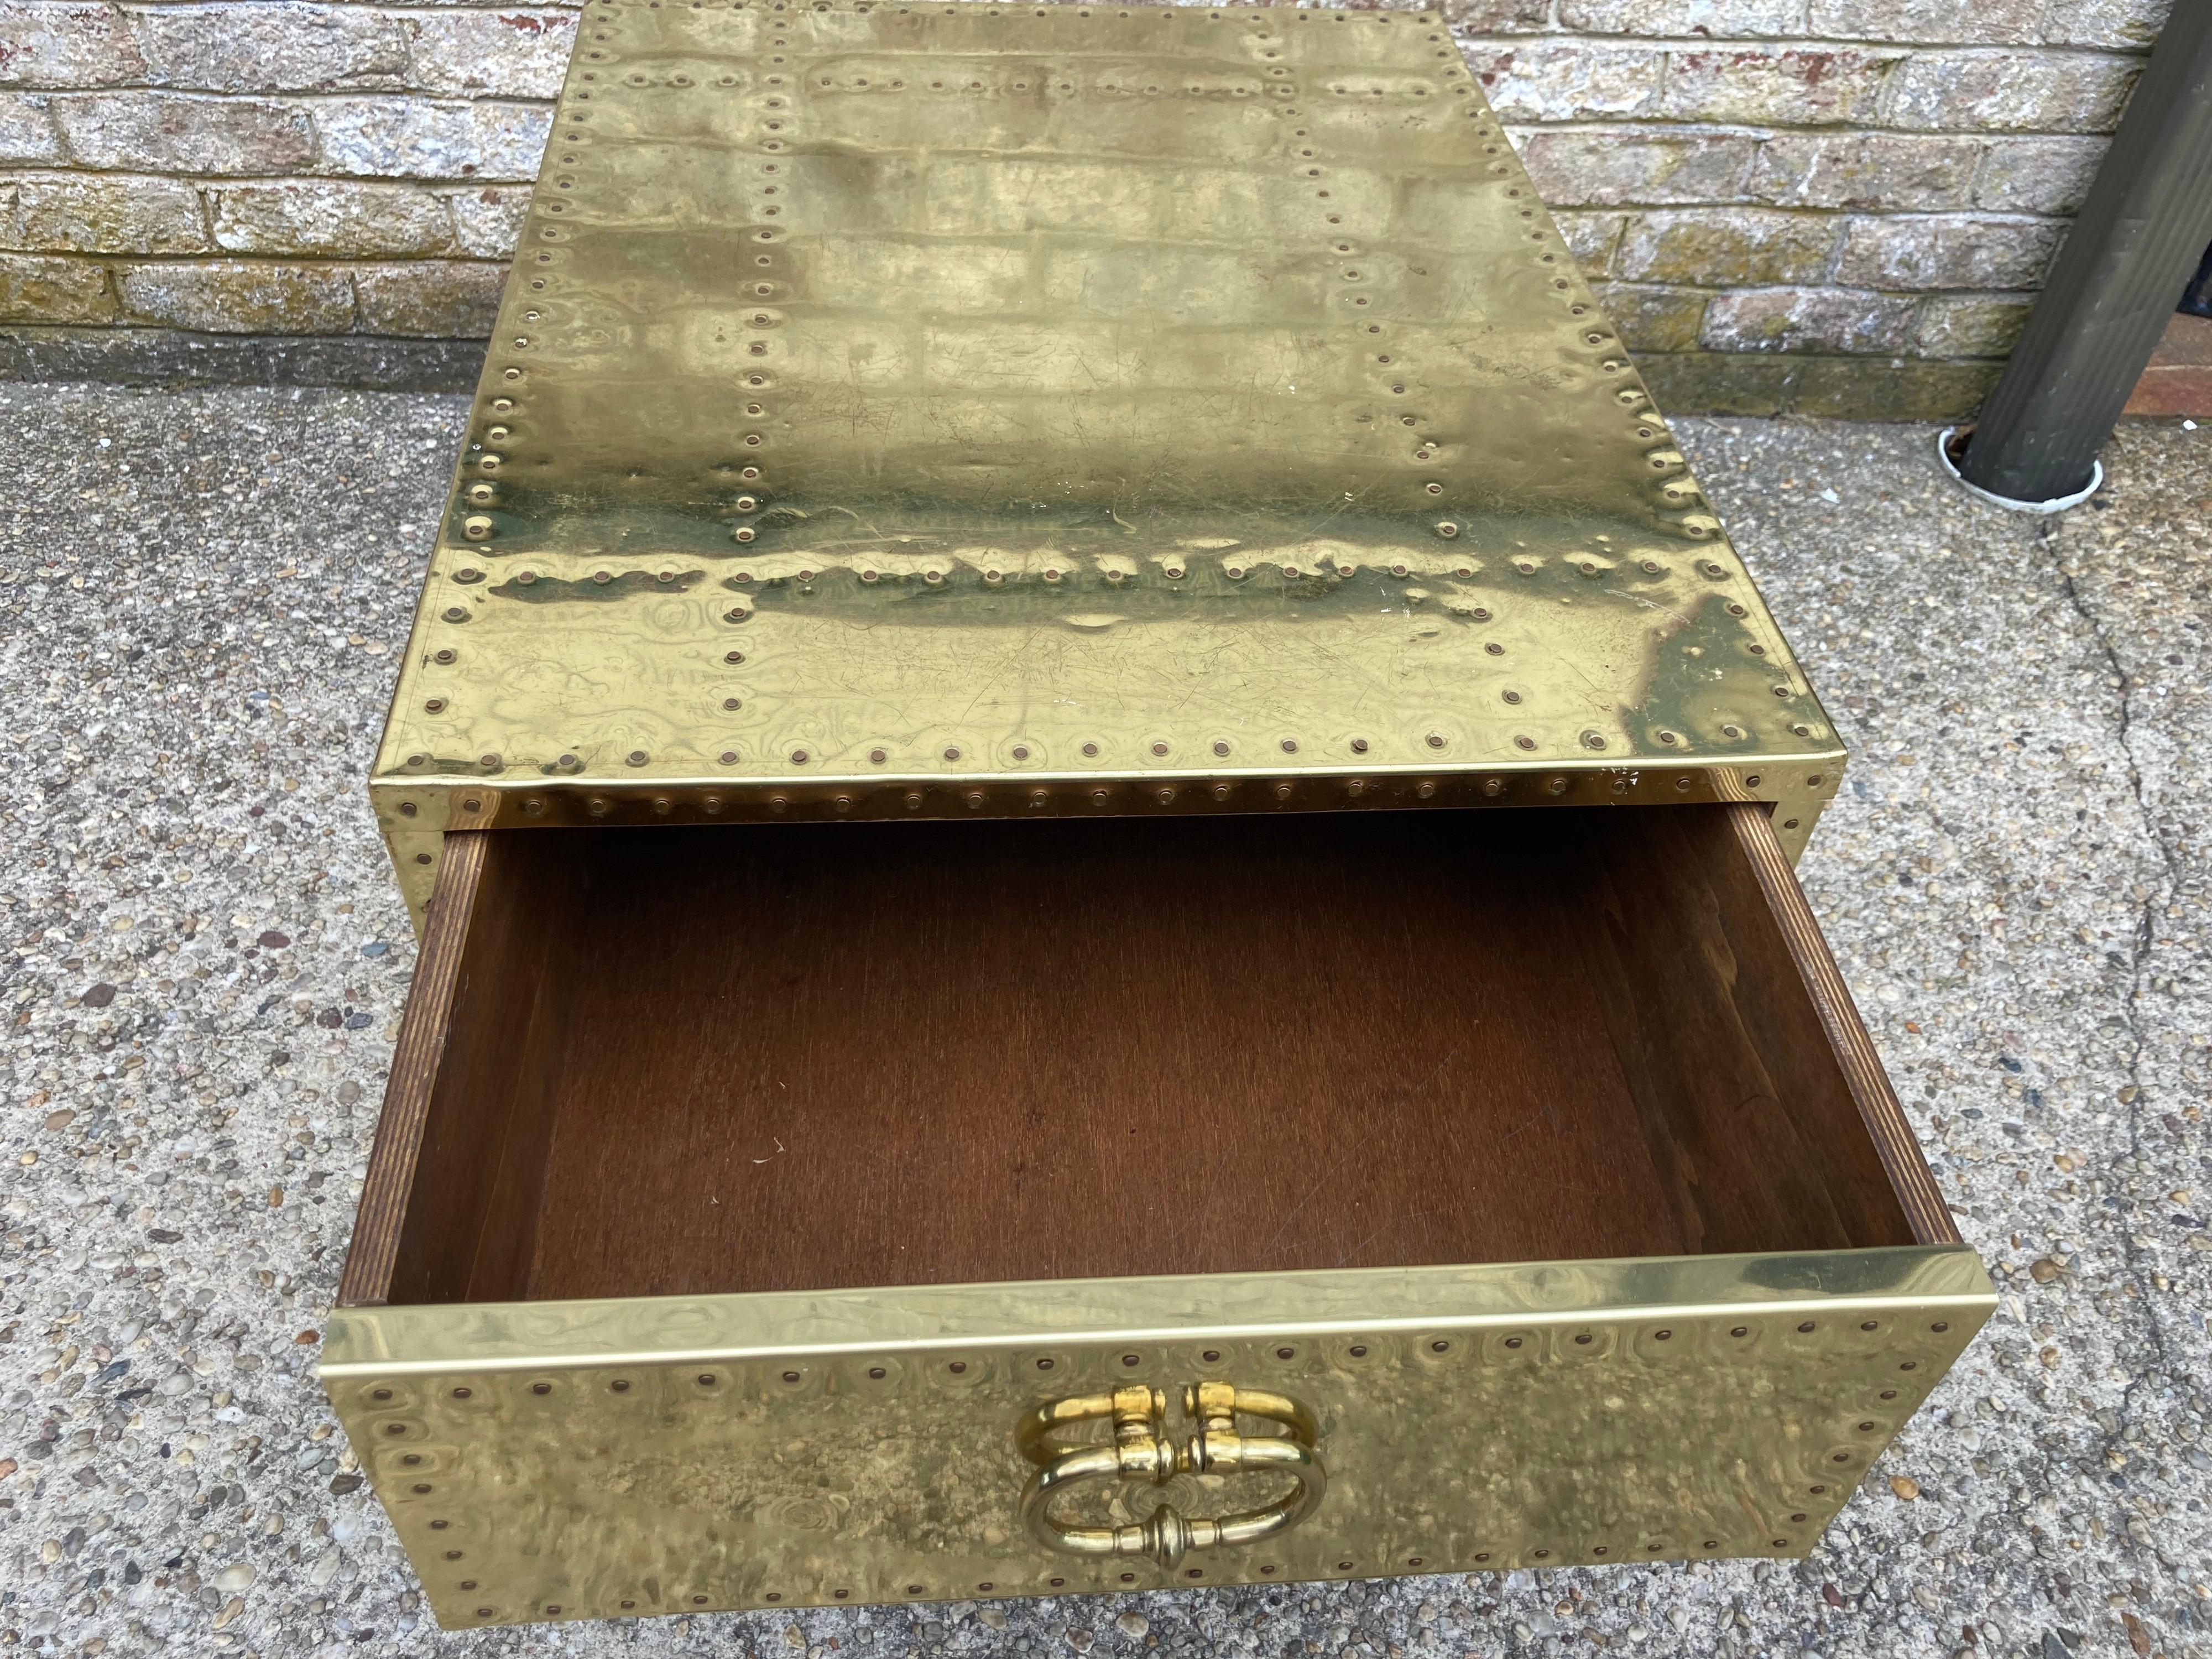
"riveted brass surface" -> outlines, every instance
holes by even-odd
[[[1306,809],[1613,798],[1766,799],[1794,855],[1838,780],[1838,739],[1437,15],[1378,11],[589,0],[374,775],[377,811],[418,920],[445,828],[700,817]]]
[[[444,1626],[715,1609],[749,1608],[1733,1556],[1801,1557],[1992,1310],[1995,1295],[1971,1250],[1943,1248],[509,1304],[338,1309],[330,1317],[324,1382]],[[1199,1516],[1261,1510],[1280,1498],[1287,1467],[1325,1447],[1328,1487],[1310,1522],[1168,1560],[1159,1548],[1070,1553],[1024,1530],[1016,1496],[1035,1473],[1117,1423],[1091,1449],[1139,1479],[1097,1479],[1083,1489],[1107,1527],[1144,1530],[1162,1503]],[[1184,1403],[1211,1437],[1234,1409],[1261,1408],[1241,1447],[1261,1449],[1218,1474],[1169,1447],[1162,1389],[1196,1379]],[[1136,1466],[1177,1462],[1163,1482]]]

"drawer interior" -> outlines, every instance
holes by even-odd
[[[450,836],[341,1299],[356,1304],[639,1296],[1012,1279],[1842,1249],[1956,1240],[1759,806],[1674,807],[480,832]]]

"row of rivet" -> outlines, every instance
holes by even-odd
[[[489,538],[494,527],[488,518],[471,521],[467,533],[477,538]],[[1694,500],[1695,491],[1670,484],[1666,489],[1671,503],[1685,493]],[[1449,537],[1457,534],[1458,525],[1444,521],[1435,527],[1440,535]],[[1425,492],[1432,495],[1443,494],[1444,487],[1441,482],[1431,480],[1423,486]],[[750,540],[752,533],[749,527],[740,526],[736,533],[739,541]],[[1446,79],[1460,78],[1465,73],[1462,69],[1449,69],[1443,72]],[[1616,372],[1626,364],[1608,360],[1603,366],[1607,373]],[[1592,344],[1601,344],[1606,337],[1601,334],[1592,333],[1588,337]],[[1586,314],[1587,306],[1577,304],[1571,307],[1574,315]],[[1533,219],[1535,210],[1532,207],[1521,209],[1522,217]],[[1555,262],[1556,255],[1547,251],[1540,258],[1547,264]],[[1433,453],[1425,447],[1416,459],[1430,459]],[[1532,239],[1540,243],[1547,240],[1543,232],[1532,232]],[[1449,48],[1439,46],[1439,57],[1450,57],[1455,55]],[[762,343],[755,342],[752,349],[756,355],[761,355],[764,349]],[[759,434],[750,434],[745,441],[756,443],[759,442]],[[1565,279],[1559,279],[1554,285],[1563,289],[1570,286]],[[1498,154],[1501,147],[1496,143],[1488,147],[1488,153]],[[1320,177],[1320,168],[1308,169],[1309,177]],[[1522,194],[1521,189],[1516,185],[1507,193],[1516,197]],[[596,74],[587,72],[581,78],[586,81],[596,80]],[[1507,170],[1503,163],[1498,163],[1492,170],[1501,173]],[[1441,41],[1445,38],[1440,34],[1431,34],[1431,41]],[[773,149],[782,148],[781,142],[769,143],[767,148]],[[556,178],[556,185],[565,188],[569,181]],[[1379,325],[1370,325],[1369,331],[1373,334],[1381,332]],[[756,415],[763,411],[755,404],[747,412]],[[781,107],[783,100],[770,99],[770,104]],[[1364,306],[1367,301],[1362,297],[1354,299],[1354,304]],[[1330,215],[1330,223],[1341,222],[1339,216]],[[778,46],[787,45],[787,41],[779,39],[771,44]],[[1317,193],[1325,198],[1331,193],[1325,188]],[[770,82],[781,82],[782,76],[771,76]],[[1702,529],[1692,527],[1692,534],[1705,533]],[[781,123],[770,122],[770,127],[781,130]],[[1348,251],[1348,244],[1339,244],[1340,251]],[[527,345],[526,337],[517,341],[518,345]],[[1302,137],[1307,136],[1302,128],[1297,135]],[[1294,117],[1298,112],[1292,110],[1285,112]],[[550,210],[559,210],[560,204],[555,204]],[[1388,364],[1389,358],[1386,356],[1379,361]],[[1464,94],[1467,88],[1460,88],[1454,89]],[[1480,118],[1481,112],[1476,111],[1470,113]],[[778,210],[771,208],[766,210],[773,215]],[[1393,391],[1402,392],[1403,386],[1395,386]],[[1413,424],[1412,417],[1405,417],[1407,424]],[[1310,156],[1314,153],[1309,149],[1304,153]],[[771,165],[767,170],[773,173],[776,169]],[[783,59],[776,58],[770,61],[780,64]],[[774,193],[775,188],[770,185],[769,193]],[[602,14],[603,17],[611,17],[611,13]],[[769,263],[764,256],[760,263]],[[771,240],[764,234],[762,240]],[[1263,31],[1261,38],[1267,38]]]
[[[1240,16],[1267,39],[1267,27],[1287,15],[1302,25],[1321,16],[1341,23],[1354,20],[1388,27],[1395,19],[1389,14],[1298,10],[1263,4],[1218,7],[1176,5],[1146,6],[1139,10],[1044,6],[1033,8],[966,5],[884,5],[874,0],[854,0],[854,3],[833,3],[831,0],[805,0],[800,4],[787,0],[667,0],[665,9],[761,11],[773,13],[838,13],[968,16],[996,21],[1026,14],[1035,17],[1113,17],[1122,21],[1206,21],[1216,23]],[[600,0],[611,11],[617,4],[635,9],[663,10],[665,0]],[[1409,21],[1427,26],[1438,21],[1436,15],[1424,13]]]
[[[1846,1465],[1864,1454],[1844,1449],[1828,1454],[1831,1462]],[[1884,1425],[1870,1418],[1856,1424],[1857,1433],[1881,1433]],[[1807,1486],[1807,1495],[1824,1498],[1832,1493],[1829,1483],[1817,1482]],[[542,1381],[530,1384],[532,1394],[543,1399],[554,1394],[554,1384]],[[1609,1546],[1594,1545],[1581,1553],[1602,1561],[1613,1553]],[[633,1384],[619,1376],[606,1384],[611,1393],[628,1394]],[[1273,1351],[1278,1361],[1289,1362],[1297,1358],[1295,1346],[1284,1346]],[[706,1370],[695,1377],[699,1388],[714,1388],[719,1374]],[[1529,1560],[1553,1560],[1553,1549],[1540,1547],[1528,1553]],[[1426,1346],[1440,1355],[1452,1349],[1449,1339],[1432,1339]],[[1668,1342],[1674,1335],[1672,1328],[1660,1328],[1649,1334],[1654,1342]],[[392,1389],[372,1389],[369,1398],[380,1404],[392,1401]],[[414,1496],[428,1496],[435,1490],[430,1482],[415,1482],[410,1488]],[[1748,1324],[1731,1327],[1729,1336],[1740,1341],[1753,1334]],[[873,1365],[866,1372],[871,1380],[884,1381],[889,1375],[888,1366]],[[1415,1554],[1403,1559],[1403,1568],[1418,1571],[1426,1559]],[[780,1376],[787,1385],[805,1380],[802,1370],[786,1370]],[[1702,1552],[1717,1552],[1723,1546],[1720,1539],[1705,1539],[1696,1547]],[[1644,1553],[1659,1556],[1669,1547],[1663,1540],[1646,1544]],[[925,1584],[909,1583],[904,1591],[918,1598],[932,1593]],[[547,1616],[560,1616],[563,1604],[544,1603],[537,1610]],[[448,1390],[454,1399],[466,1401],[474,1391],[464,1384]],[[1799,1334],[1812,1334],[1818,1328],[1817,1321],[1802,1321],[1795,1327]],[[1793,1540],[1784,1534],[1769,1539],[1769,1548],[1789,1548]],[[986,1580],[975,1586],[981,1594],[1000,1593],[998,1582]],[[781,1592],[763,1592],[757,1600],[771,1605],[785,1599]],[[1881,1321],[1861,1321],[1861,1333],[1880,1334]],[[1365,1358],[1368,1346],[1355,1343],[1346,1352],[1354,1359]],[[1493,1552],[1476,1552],[1469,1558],[1479,1565],[1492,1562]],[[1206,1364],[1218,1364],[1224,1357],[1219,1350],[1207,1350],[1201,1357]],[[387,1435],[404,1435],[406,1425],[394,1421],[385,1425]],[[1584,1332],[1571,1339],[1577,1346],[1594,1346],[1595,1336]],[[1124,1354],[1120,1363],[1126,1369],[1142,1364],[1139,1355]],[[1510,1350],[1519,1350],[1524,1339],[1508,1335],[1501,1345]],[[1941,1335],[1949,1330],[1948,1320],[1931,1322],[1929,1331]],[[1040,1370],[1053,1370],[1056,1361],[1042,1356],[1034,1363]],[[1891,1389],[1879,1391],[1882,1402],[1895,1402],[1900,1390]],[[946,1367],[956,1375],[966,1371],[968,1362],[952,1359]],[[441,1553],[449,1562],[465,1559],[465,1552],[451,1548]],[[1352,1559],[1337,1561],[1335,1571],[1351,1573],[1358,1565]],[[482,1606],[475,1611],[480,1619],[497,1618],[497,1609]],[[1796,1510],[1788,1517],[1792,1523],[1807,1523],[1810,1512]],[[690,1597],[691,1606],[706,1606],[711,1598],[701,1592]],[[1899,1361],[1899,1370],[1910,1373],[1918,1370],[1917,1360]],[[441,1518],[427,1522],[432,1531],[445,1531],[450,1524]],[[1257,1569],[1262,1576],[1273,1576],[1279,1565],[1267,1562]],[[477,1580],[463,1579],[456,1586],[465,1592],[479,1588]],[[1047,1588],[1065,1588],[1064,1576],[1048,1577]],[[832,1589],[831,1601],[849,1600],[848,1589]],[[1137,1574],[1125,1571],[1118,1576],[1123,1583],[1136,1583]],[[1184,1569],[1187,1578],[1203,1578],[1204,1569]],[[635,1610],[635,1598],[619,1601],[620,1610]],[[420,1463],[420,1454],[409,1454],[402,1463]],[[1396,1571],[1399,1564],[1390,1563],[1383,1571]]]
[[[617,807],[641,808],[648,818],[671,818],[679,805],[709,819],[763,807],[774,816],[787,816],[796,805],[847,817],[869,803],[848,792],[796,803],[786,793],[750,793],[736,800],[712,793],[696,796],[651,795],[635,800],[590,793],[581,797],[585,816],[598,822],[616,816]],[[1126,786],[1133,799],[1170,807],[1186,797],[1184,790],[1169,784],[1142,787],[1118,785],[1053,791],[1042,787],[993,792],[979,788],[952,792],[969,811],[1018,805],[1036,812],[1063,804],[1114,808]],[[1378,788],[1390,799],[1436,800],[1440,793],[1437,780],[1418,779],[1409,792],[1363,779],[1342,780],[1340,799],[1359,802]],[[919,813],[929,802],[924,790],[893,788],[876,793],[884,803]],[[1219,780],[1188,793],[1192,800],[1226,805],[1236,798],[1237,784]],[[1605,793],[1622,799],[1643,793],[1641,775],[1611,775]],[[514,809],[526,820],[545,817],[550,801],[544,796],[520,796]],[[1267,787],[1266,795],[1280,806],[1298,798],[1300,786],[1282,779]],[[1569,777],[1555,775],[1537,784],[1540,793],[1559,799],[1573,787]],[[1305,786],[1305,805],[1318,808],[1340,797],[1310,779]],[[1507,781],[1495,776],[1483,779],[1478,787],[1482,799],[1497,801],[1507,793]],[[1688,795],[1698,787],[1691,775],[1653,783],[1667,793]],[[462,814],[475,819],[485,811],[484,797],[466,795],[459,800]],[[413,800],[402,800],[396,810],[403,818],[416,817],[421,809]],[[1781,819],[1779,828],[1795,830],[1802,822],[1795,816]],[[1761,776],[1752,774],[1742,781],[1748,790],[1760,788]],[[1808,779],[1808,787],[1820,789],[1825,776],[1815,773]]]

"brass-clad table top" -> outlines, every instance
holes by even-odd
[[[1766,799],[1793,854],[1837,782],[1837,738],[1437,15],[1152,7],[590,3],[502,309],[372,785],[417,915],[446,827],[712,817],[1163,811],[1600,799]]]

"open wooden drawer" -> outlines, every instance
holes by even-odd
[[[1736,1555],[1801,1556],[1989,1312],[1990,1286],[1954,1231],[1769,826],[1765,806],[1743,805],[465,833],[450,836],[325,1360],[325,1382],[443,1624]]]

